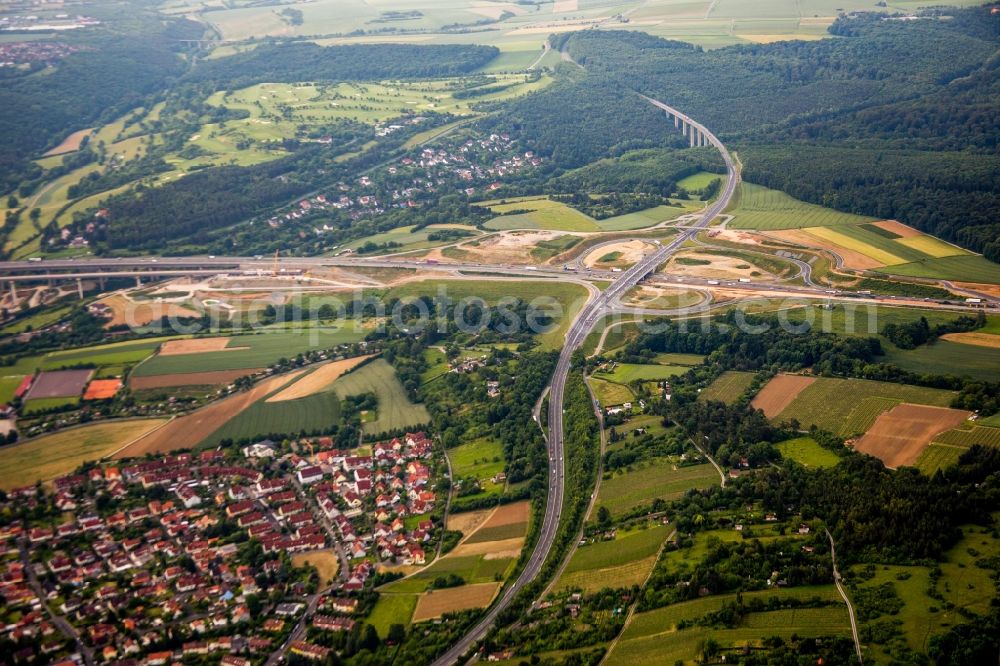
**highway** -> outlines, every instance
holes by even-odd
[[[488,633],[499,613],[508,607],[518,593],[536,578],[548,557],[559,529],[563,505],[565,481],[563,411],[565,385],[571,368],[571,356],[582,344],[591,329],[624,294],[649,274],[727,207],[738,185],[740,176],[735,163],[723,144],[705,128],[666,104],[644,97],[650,103],[685,120],[703,132],[710,142],[720,151],[726,164],[728,179],[725,187],[716,201],[707,208],[697,222],[626,271],[617,275],[617,279],[606,289],[585,305],[569,328],[550,384],[548,418],[548,447],[551,471],[549,475],[546,506],[538,539],[533,552],[516,580],[505,588],[504,592],[473,629],[434,662],[434,666],[450,666],[456,662]]]

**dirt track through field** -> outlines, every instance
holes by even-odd
[[[322,391],[337,379],[373,356],[366,355],[352,358],[329,362],[321,366],[312,372],[306,375],[275,395],[267,398],[266,402],[278,402],[292,400],[309,396]]]
[[[248,391],[238,393],[213,403],[190,414],[175,419],[168,424],[133,443],[118,453],[116,457],[121,458],[140,456],[150,453],[166,453],[174,450],[191,448],[195,446],[253,403],[301,375],[305,370],[299,370],[292,373],[264,380]]]
[[[942,432],[952,429],[962,424],[972,414],[968,411],[903,403],[880,415],[872,427],[855,444],[855,449],[881,459],[888,467],[895,468],[914,464],[916,460],[933,438]]]
[[[136,377],[129,377],[129,387],[133,390],[138,390],[187,386],[203,386],[226,385],[231,383],[240,377],[260,372],[264,368],[244,369],[187,373],[181,373]]]
[[[779,415],[801,392],[815,381],[814,377],[781,374],[773,378],[755,397],[751,402],[751,406],[756,409],[761,409],[768,418],[773,418]]]

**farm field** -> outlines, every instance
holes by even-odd
[[[418,601],[418,594],[403,594],[382,592],[366,621],[375,627],[380,636],[387,636],[391,624],[409,624],[411,620]]]
[[[927,445],[939,434],[963,423],[972,413],[954,409],[907,404],[903,403],[896,406],[880,415],[870,429],[855,443],[855,449],[879,458],[889,467],[894,468],[914,463]]]
[[[565,204],[543,197],[528,197],[476,204],[489,208],[492,212],[502,214],[484,225],[487,229],[499,230],[526,229],[540,229],[562,231],[593,232],[602,230],[600,226],[590,217]]]
[[[193,448],[215,432],[221,427],[260,399],[290,382],[303,373],[303,369],[288,374],[270,378],[260,382],[248,391],[239,392],[212,403],[191,413],[174,419],[168,424],[147,436],[141,438],[119,453],[118,458],[137,457],[150,453],[164,453],[178,449]]]
[[[453,302],[468,297],[480,297],[492,306],[505,297],[519,298],[529,303],[535,303],[539,314],[550,313],[553,322],[537,335],[544,349],[559,349],[564,342],[566,329],[587,298],[588,291],[578,284],[552,281],[515,280],[475,281],[426,280],[419,282],[411,282],[392,289],[386,294],[386,298],[418,297],[424,295],[436,296],[441,288]]]
[[[332,386],[333,392],[341,399],[351,396],[371,392],[375,393],[378,399],[376,419],[363,423],[365,432],[374,434],[412,427],[428,423],[431,418],[424,405],[411,402],[391,365],[383,359],[377,359],[336,380]]]
[[[0,489],[6,490],[31,484],[38,480],[46,481],[70,472],[87,460],[96,460],[108,455],[165,423],[166,419],[140,419],[124,421],[97,423],[70,429],[0,448]]]
[[[753,408],[762,410],[768,418],[774,418],[793,402],[798,395],[816,381],[816,378],[798,375],[780,374],[769,381],[757,394],[750,403]]]
[[[748,389],[752,382],[755,374],[750,372],[726,371],[699,393],[698,399],[703,401],[712,400],[724,402],[731,405]]]
[[[439,232],[443,229],[454,229],[466,232],[467,237],[479,236],[483,233],[473,227],[458,225],[430,225],[418,230],[412,225],[394,229],[387,232],[372,235],[352,242],[343,247],[355,249],[369,243],[380,244],[389,244],[394,243],[400,245],[378,254],[391,253],[397,253],[431,248],[446,244],[455,243],[457,239],[438,241],[432,241],[428,239],[429,235],[435,232]]]
[[[419,596],[413,616],[412,621],[419,622],[437,618],[446,613],[484,607],[488,606],[501,586],[500,582],[472,584],[445,589],[427,591]]]
[[[6,375],[0,377],[0,404],[8,404],[13,398],[15,393],[23,380],[24,375]]]
[[[943,407],[947,407],[955,396],[955,392],[936,389],[884,382],[855,379],[841,379],[820,377],[803,391],[777,416],[777,420],[797,419],[803,427],[814,425],[831,432],[845,434],[842,429],[856,408],[869,398],[887,398],[894,401]]]
[[[591,377],[588,381],[596,398],[602,406],[609,406],[618,405],[634,400],[634,395],[627,386],[604,380]]]
[[[636,381],[651,381],[668,379],[687,372],[689,368],[684,366],[670,365],[641,364],[616,363],[613,371],[598,371],[593,374],[597,378],[622,384],[626,384]]]
[[[623,514],[633,508],[649,502],[656,498],[670,500],[680,498],[688,489],[709,487],[719,483],[719,475],[710,464],[689,465],[675,468],[675,462],[665,458],[658,458],[646,462],[633,465],[635,471],[627,471],[616,473],[608,479],[602,481],[597,501],[597,507],[606,506],[614,516]]]
[[[363,335],[361,331],[355,331],[352,326],[312,328],[306,330],[269,332],[252,335],[232,336],[223,350],[162,356],[158,354],[134,369],[133,376],[140,377],[248,369],[266,367],[283,358],[292,358],[297,354],[308,350],[328,348],[344,343],[359,341]]]
[[[996,284],[1000,284],[1000,266],[978,255],[965,255],[936,258],[927,258],[916,261],[889,266],[877,270],[887,274],[904,276],[954,280],[968,282]]]
[[[83,370],[69,370],[47,371],[39,373],[25,396],[26,401],[36,401],[42,399],[57,398],[80,397],[94,370],[85,369]]]
[[[844,213],[798,200],[780,191],[744,182],[740,186],[737,205],[728,212],[735,216],[729,227],[736,229],[775,230],[814,227],[827,227],[858,224],[874,221],[873,218]]]
[[[266,398],[260,398],[227,420],[197,444],[200,448],[217,446],[222,439],[229,439],[236,442],[271,435],[297,435],[300,431],[311,432],[327,432],[334,426],[341,422],[340,399],[332,391],[317,393],[297,399],[273,402]]]
[[[775,444],[778,450],[784,458],[792,459],[806,467],[813,468],[831,467],[837,464],[840,460],[838,456],[817,444],[812,438],[802,437]]]
[[[578,547],[557,584],[556,589],[580,589],[586,593],[595,592],[605,587],[626,587],[640,584],[645,580],[653,566],[658,551],[672,529],[661,524],[649,528],[617,533],[616,539],[599,541]]]
[[[964,447],[931,442],[923,451],[913,465],[927,476],[933,476],[938,470],[942,470],[958,463],[960,457],[968,449]]]
[[[294,400],[310,396],[323,391],[339,378],[348,373],[369,359],[370,355],[354,357],[337,361],[331,361],[324,363],[281,391],[267,398],[266,402],[280,402]]]
[[[977,379],[992,381],[1000,380],[1000,349],[962,344],[940,339],[935,344],[922,346],[912,350],[886,349],[886,361],[903,369],[919,373],[967,376]]]
[[[786,588],[780,591],[749,592],[743,594],[744,599],[789,596],[806,599],[811,594],[829,602],[827,606],[747,613],[738,627],[724,629],[699,626],[678,630],[677,625],[684,620],[691,621],[720,609],[724,603],[734,601],[735,595],[710,596],[635,615],[632,622],[608,659],[607,663],[633,666],[637,664],[667,664],[697,660],[701,653],[700,647],[709,637],[723,647],[758,644],[763,635],[779,636],[787,641],[794,635],[805,637],[829,635],[850,635],[850,628],[846,606],[837,603],[836,590],[831,585],[805,588]]]
[[[130,389],[138,391],[186,386],[217,386],[230,384],[238,378],[264,370],[264,368],[247,368],[249,369],[206,372],[199,372],[163,375],[141,376],[130,375],[128,383]]]
[[[85,364],[97,367],[137,363],[151,356],[161,342],[168,338],[152,338],[97,345],[75,349],[53,351],[46,354],[21,358],[4,372],[12,374],[32,374],[37,370],[48,371]]]
[[[682,215],[695,211],[700,207],[700,203],[683,200],[671,200],[671,203],[677,203],[681,205],[663,205],[644,210],[594,221],[604,231],[626,231],[647,228],[666,222],[674,220]]]
[[[951,342],[962,344],[992,348],[1000,348],[1000,336],[993,333],[984,333],[977,331],[976,332],[956,333],[951,333],[941,336],[941,339]]]

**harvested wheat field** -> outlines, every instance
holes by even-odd
[[[789,229],[791,230],[769,231],[768,235],[786,242],[807,247],[827,249],[842,257],[844,266],[861,270],[879,268],[885,264],[854,250],[836,244],[828,240],[822,239],[799,229]]]
[[[890,468],[913,465],[919,456],[934,437],[944,431],[955,428],[963,423],[972,414],[966,411],[940,407],[935,407],[903,403],[880,415],[871,428],[854,445],[854,449],[879,458]]]
[[[1000,335],[988,333],[974,332],[967,332],[963,333],[949,333],[942,336],[942,339],[958,343],[997,349],[1000,348]]]
[[[203,386],[228,385],[240,377],[256,373],[265,369],[263,368],[244,369],[187,373],[178,373],[137,377],[133,376],[129,378],[129,387],[133,390],[138,390],[175,387],[182,386]]]
[[[301,375],[305,370],[299,370],[292,373],[268,379],[259,383],[249,391],[241,392],[210,404],[190,414],[175,419],[165,426],[136,441],[118,453],[117,458],[142,456],[148,453],[166,453],[174,450],[191,448],[195,446],[252,404]]]
[[[135,327],[144,326],[163,317],[192,318],[202,316],[198,312],[187,307],[171,303],[147,303],[135,302],[121,294],[115,294],[99,301],[99,303],[112,309],[112,317],[105,324],[105,328],[121,325],[126,325]]]
[[[445,589],[429,591],[420,595],[412,620],[418,622],[437,618],[446,613],[478,608],[483,608],[489,605],[502,583],[480,583]]]
[[[484,509],[457,513],[450,513],[447,519],[446,529],[450,530],[459,531],[466,535],[470,534],[481,526],[493,513],[494,509]]]
[[[372,355],[365,355],[326,363],[274,395],[266,399],[268,403],[292,400],[309,396],[322,391],[337,379],[372,357]]]
[[[769,381],[751,402],[751,406],[756,409],[761,409],[768,418],[774,418],[784,410],[798,395],[802,391],[816,380],[812,377],[796,375],[780,374]]]

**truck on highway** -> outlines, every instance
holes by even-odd
[[[709,285],[717,286],[721,283],[717,280],[710,280],[706,282]]]
[[[984,301],[980,298],[966,298],[965,301],[968,304],[980,304]]]
[[[622,272],[622,269],[617,267],[612,267],[611,270],[611,272],[617,273]]]
[[[534,266],[526,266],[525,269],[526,270],[536,271],[538,267]]]
[[[738,282],[739,281],[741,283],[750,283],[751,281],[751,279],[747,278],[739,278]]]

